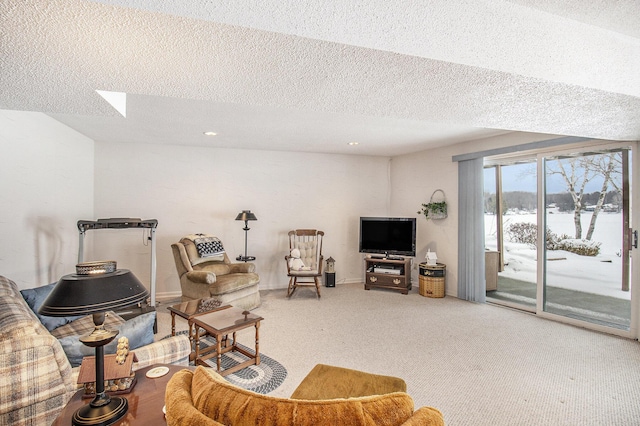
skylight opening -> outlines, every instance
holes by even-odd
[[[126,118],[126,104],[127,100],[126,97],[126,93],[122,92],[105,91],[101,90],[95,90],[101,96],[117,111],[124,117]]]

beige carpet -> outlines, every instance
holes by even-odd
[[[415,288],[408,295],[382,290],[365,291],[362,284],[343,284],[333,288],[322,288],[322,298],[318,301],[312,289],[300,288],[290,300],[285,297],[286,290],[262,292],[262,306],[253,311],[265,318],[260,328],[260,350],[286,367],[288,375],[284,383],[270,395],[288,397],[314,364],[323,363],[405,378],[416,407],[427,405],[441,409],[448,425],[640,425],[640,343],[550,321],[532,315],[495,306],[465,302],[451,297],[437,299],[421,297]],[[159,309],[159,337],[170,332],[170,315],[161,305]],[[239,338],[241,343],[252,344],[252,332],[243,332]],[[186,321],[177,319],[179,329],[186,329]]]

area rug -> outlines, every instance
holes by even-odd
[[[224,377],[228,382],[245,389],[262,394],[268,394],[280,386],[287,376],[287,370],[283,365],[260,352],[260,364],[247,367]],[[228,352],[222,355],[221,366],[223,370],[230,368],[248,359],[247,357],[238,352]],[[216,344],[215,338],[209,336],[200,339],[200,348],[202,349]],[[215,369],[216,361],[215,356],[206,362]],[[249,348],[241,344],[237,344],[243,349],[253,352],[255,348]],[[177,334],[187,334],[185,330]]]

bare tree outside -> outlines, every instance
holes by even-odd
[[[586,186],[592,180],[597,178],[602,179],[600,194],[593,211],[585,239],[591,240],[599,213],[602,211],[606,194],[610,186],[620,193],[620,174],[622,159],[620,151],[606,154],[599,154],[575,158],[555,159],[555,165],[548,163],[547,174],[552,175],[560,175],[566,184],[568,192],[571,196],[574,204],[575,239],[582,239],[583,230],[581,220],[581,212],[585,209],[584,200]]]
[[[603,155],[594,156],[594,164],[599,174],[603,177],[603,181],[599,197],[592,215],[586,237],[587,240],[591,240],[594,231],[597,218],[604,204],[605,196],[609,189],[609,185],[613,186],[617,192],[621,194],[621,187],[620,183],[622,166],[622,156],[620,152]]]

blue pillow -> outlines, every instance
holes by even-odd
[[[135,317],[127,321],[119,327],[119,334],[115,339],[104,347],[104,354],[115,354],[117,350],[117,340],[121,337],[127,337],[129,341],[129,349],[132,350],[154,342],[154,337],[153,329],[157,313],[153,311],[148,313]],[[79,340],[80,336],[69,336],[59,339],[60,342],[72,366],[75,367],[80,365],[84,356],[95,356],[95,349],[85,345]]]
[[[38,310],[58,282],[55,282],[48,285],[30,289],[21,290],[21,294],[31,309],[36,315],[42,324],[50,331],[54,330],[56,328],[82,317],[83,316],[55,317],[42,315],[38,314]]]

